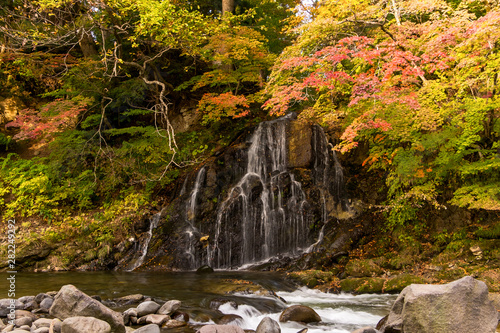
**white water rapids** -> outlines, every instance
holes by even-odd
[[[322,333],[326,332],[335,333],[349,333],[359,328],[366,326],[370,326],[375,327],[379,320],[388,313],[390,307],[395,299],[396,295],[383,295],[365,294],[361,295],[324,293],[317,290],[302,288],[292,292],[277,292],[276,294],[288,302],[283,307],[299,304],[305,305],[314,309],[321,317],[321,322],[317,323],[311,323],[306,325],[294,322],[280,323],[281,333],[295,333],[304,328],[308,328],[308,333]],[[231,323],[239,326],[244,329],[255,330],[262,319],[267,316],[278,322],[281,312],[271,313],[263,313],[252,306],[245,304],[239,305],[236,309],[229,303],[225,303],[218,308],[223,314],[235,314],[241,316],[242,320]],[[262,296],[239,295],[243,297],[262,298]]]

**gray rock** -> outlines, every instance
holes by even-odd
[[[52,298],[48,297],[44,299],[39,303],[40,308],[46,309],[50,309],[54,301]]]
[[[158,325],[154,324],[151,324],[144,326],[134,331],[134,333],[160,333],[160,328]]]
[[[79,290],[72,285],[64,285],[57,294],[50,310],[50,314],[53,316],[64,320],[71,317],[78,317],[82,316],[87,317],[93,317],[108,322],[114,333],[125,333],[125,328],[121,314],[108,308]]]
[[[62,322],[60,319],[54,318],[56,319],[53,319],[50,325],[49,332],[50,333],[61,333],[62,327]]]
[[[157,303],[153,301],[148,301],[140,303],[137,307],[137,316],[140,317],[150,314],[152,314],[156,313],[161,306]]]
[[[39,308],[39,304],[33,300],[29,301],[28,300],[25,304],[24,302],[24,310],[31,311]]]
[[[494,333],[498,323],[498,316],[497,311],[488,297],[488,289],[485,283],[468,276],[459,280],[443,285],[426,285],[414,284],[404,288],[393,305],[385,323],[378,328],[383,332],[426,333],[444,332],[463,333],[477,332],[486,333]]]
[[[11,305],[11,299],[1,299],[0,302],[0,317],[5,317],[10,313],[11,309],[9,308]],[[24,309],[24,303],[23,303],[18,300],[14,300],[14,308],[17,309]]]
[[[170,315],[180,308],[181,304],[182,304],[181,301],[175,300],[170,300],[163,304],[157,312],[159,314],[166,315]]]
[[[241,327],[233,325],[205,325],[198,330],[197,333],[245,333],[245,332]]]
[[[23,303],[27,303],[35,300],[35,296],[24,296],[17,299],[19,300],[19,301]]]
[[[227,314],[218,319],[217,324],[221,325],[225,325],[232,324],[236,325],[243,322],[243,318],[241,316],[234,314]]]
[[[280,322],[284,322],[291,321],[308,323],[313,322],[317,322],[321,321],[321,317],[311,308],[307,306],[301,305],[293,305],[284,310],[281,314],[279,320]]]
[[[30,317],[20,317],[22,318],[15,319],[14,322],[15,326],[20,327],[24,326],[25,325],[31,326],[34,320]]]
[[[356,330],[351,333],[379,333],[381,332],[377,330],[372,327],[363,327],[361,328]]]
[[[259,324],[256,329],[256,333],[280,333],[281,329],[278,323],[274,320],[269,317],[264,317]]]
[[[23,325],[19,327],[20,330],[24,330],[29,332],[31,329],[32,328],[28,325]]]
[[[86,317],[78,316],[64,319],[62,323],[61,330],[62,333],[90,333],[88,332],[97,333],[111,333],[111,328],[110,324],[102,320],[96,318],[90,317]]]
[[[44,293],[40,293],[35,296],[35,300],[37,303],[41,303],[42,300],[48,297],[51,297],[48,294]]]

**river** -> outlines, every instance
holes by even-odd
[[[18,273],[16,277],[16,297],[35,295],[41,292],[56,291],[66,284],[72,284],[89,295],[98,295],[104,300],[116,298],[132,294],[142,294],[160,302],[175,299],[182,301],[182,310],[191,314],[190,326],[176,332],[194,332],[193,327],[207,323],[214,323],[204,317],[196,317],[197,313],[210,313],[209,306],[212,299],[223,297],[238,303],[237,309],[227,303],[217,308],[225,314],[237,314],[243,318],[238,324],[245,329],[255,330],[261,319],[268,316],[278,321],[281,312],[285,307],[296,304],[311,306],[323,318],[320,323],[307,325],[310,333],[347,333],[364,326],[375,326],[382,317],[387,314],[396,296],[392,295],[371,295],[332,294],[306,288],[297,289],[290,283],[285,280],[283,274],[274,272],[219,271],[207,275],[200,275],[193,272],[68,272],[46,273]],[[221,286],[231,281],[241,281],[243,280],[252,282],[273,291],[287,303],[273,296],[259,296],[240,292],[234,295],[224,295]],[[297,323],[280,323],[282,333],[294,333],[306,327]],[[7,288],[3,288],[1,298],[7,298]],[[122,307],[115,310],[124,310]]]

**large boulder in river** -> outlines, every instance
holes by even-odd
[[[102,320],[96,318],[88,317],[71,317],[65,319],[62,323],[61,329],[61,333],[86,333],[90,332],[95,333],[111,333],[111,326],[106,322]]]
[[[55,297],[51,308],[50,309],[50,315],[64,320],[71,317],[93,317],[104,321],[108,323],[114,333],[125,333],[126,331],[121,314],[110,309],[94,299],[90,297],[72,285],[65,285],[60,290]]]
[[[463,333],[479,332],[484,333],[494,333],[498,323],[498,313],[488,297],[488,289],[485,283],[468,276],[445,285],[425,285],[415,284],[405,287],[394,303],[388,316],[383,324],[378,328],[385,333],[440,333],[444,332]]]
[[[293,305],[284,310],[281,314],[279,320],[280,322],[284,322],[291,321],[308,323],[313,322],[317,322],[321,321],[321,317],[311,308],[307,306],[301,305]]]

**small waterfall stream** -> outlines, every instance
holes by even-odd
[[[149,221],[150,222],[149,229],[145,238],[140,245],[140,251],[141,255],[140,256],[133,264],[129,269],[129,271],[133,271],[144,263],[144,259],[145,259],[148,252],[148,248],[153,235],[153,230],[157,227],[162,214],[162,212],[160,211],[152,216]]]
[[[187,227],[185,231],[187,235],[188,239],[188,246],[186,249],[186,254],[188,258],[190,267],[197,267],[197,259],[195,245],[198,239],[200,234],[198,230],[195,225],[196,213],[197,201],[199,192],[206,173],[206,169],[207,168],[203,167],[198,171],[195,182],[194,187],[190,194],[189,199],[186,204],[186,213]]]

